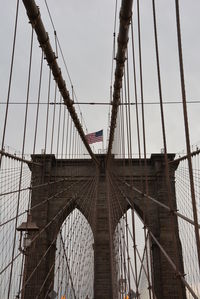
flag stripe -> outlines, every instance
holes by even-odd
[[[86,138],[89,144],[95,143],[98,142],[102,142],[103,140],[103,130],[99,130],[101,131],[94,132],[86,135]]]

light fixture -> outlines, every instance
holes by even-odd
[[[39,228],[36,224],[36,223],[32,221],[32,217],[30,213],[28,213],[27,220],[26,222],[22,222],[22,223],[18,228],[17,226],[17,231],[21,232],[20,233],[19,247],[19,251],[24,254],[26,254],[27,247],[28,248],[31,244],[30,233],[35,232],[39,230]],[[22,242],[22,238],[23,240],[23,245]]]

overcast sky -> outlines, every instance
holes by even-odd
[[[48,0],[49,7],[55,24],[56,29],[73,83],[78,101],[109,102],[110,84],[112,57],[115,0]],[[156,0],[158,23],[158,40],[159,44],[162,79],[163,97],[165,101],[180,101],[181,97],[175,21],[175,0]],[[180,0],[180,5],[186,87],[188,101],[200,100],[200,0]],[[141,21],[143,72],[144,86],[144,102],[158,101],[158,97],[152,15],[152,5],[151,0],[141,0]],[[21,0],[14,69],[10,102],[26,102],[27,78],[31,28]],[[16,0],[11,0],[1,1],[0,20],[0,102],[6,102],[13,34]],[[183,126],[182,105],[165,105],[165,114],[167,135],[168,151],[177,153],[185,149],[185,142]],[[149,104],[145,109],[146,132],[148,153],[157,152],[163,147],[162,143],[159,106]],[[21,151],[25,105],[10,105],[5,144]],[[81,106],[88,132],[92,132],[103,129],[106,136],[108,123],[108,106]],[[200,104],[188,104],[189,122],[190,126],[191,144],[200,144]],[[31,83],[30,101],[35,102],[37,98],[40,58],[41,54],[36,37],[34,41],[33,64]],[[32,153],[36,106],[32,105],[29,108],[25,152]],[[38,154],[44,146],[44,139],[46,106],[41,106],[40,112],[37,150]],[[53,31],[44,2],[44,0],[36,0],[40,8],[43,21],[51,39],[52,45],[55,49]],[[47,102],[47,95],[48,69],[45,65],[44,70],[41,101]],[[134,8],[133,12],[136,52],[138,85],[139,81],[137,29],[137,21],[134,0]],[[133,151],[137,154],[135,112],[132,107],[132,129]],[[130,62],[130,75],[131,101],[134,101],[131,46],[129,50]],[[0,104],[0,137],[2,134],[5,109],[5,105]],[[58,60],[69,90],[71,88],[60,54]],[[51,101],[53,101],[54,86],[52,83],[51,94]],[[52,116],[53,106],[50,106],[50,119]],[[96,144],[95,149],[101,148],[101,144]],[[119,10],[117,14],[118,20]]]
[[[48,0],[49,5],[56,29],[74,86],[78,101],[96,101],[109,102],[109,94],[111,67],[115,0],[58,0]],[[174,0],[157,0],[158,34],[160,53],[163,91],[163,96],[166,101],[174,101],[181,100],[177,48],[175,20],[175,9]],[[200,100],[200,86],[199,82],[200,74],[200,20],[199,16],[200,4],[199,0],[181,0],[180,4],[186,86],[188,100]],[[158,97],[152,17],[152,5],[150,0],[141,0],[142,55],[143,59],[144,93],[144,101],[158,101]],[[30,35],[31,29],[21,0],[20,3],[20,11],[16,50],[16,55],[11,96],[11,101],[25,101],[26,95],[29,49],[30,45]],[[0,12],[0,85],[0,102],[4,102],[6,98],[13,33],[14,20],[16,1],[8,0],[3,2],[3,8]],[[166,125],[167,129],[168,149],[172,152],[178,152],[185,148],[182,113],[182,105],[165,105]],[[145,106],[147,141],[147,152],[160,152],[162,145],[159,106]],[[21,148],[21,130],[23,125],[24,113],[24,107],[13,105],[10,109],[5,143],[17,149]],[[104,128],[104,136],[107,132],[108,116],[108,106],[80,106],[89,132],[97,131]],[[199,120],[200,104],[190,104],[188,107],[191,137],[191,143],[196,145],[200,140],[200,131]],[[30,101],[36,101],[37,97],[40,51],[37,40],[35,39]],[[43,0],[38,0],[37,3],[40,8],[43,21],[51,39],[53,47],[55,48],[53,32],[45,5]],[[35,106],[30,106],[29,113],[26,152],[31,152],[32,146],[32,125],[35,120]],[[48,78],[48,71],[45,67],[43,89],[41,100],[47,102],[46,85]],[[60,55],[58,61],[60,65],[69,90],[71,89]],[[133,12],[136,48],[138,48],[137,37],[137,27],[136,10]],[[131,98],[134,102],[132,68],[130,59]],[[2,124],[5,105],[1,105],[0,114]],[[41,140],[38,145],[38,151],[42,149],[43,136],[39,136]],[[41,109],[40,122],[46,112],[46,107]],[[133,141],[135,137],[135,123],[133,115]],[[132,147],[137,153],[137,145]],[[138,62],[138,51],[135,56]],[[98,143],[96,149],[102,146]],[[53,86],[51,99],[53,100]],[[45,125],[41,123],[41,127]]]

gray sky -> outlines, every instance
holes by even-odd
[[[48,0],[48,2],[71,77],[79,101],[109,101],[109,92],[110,84],[115,0]],[[175,9],[174,0],[156,0],[158,23],[158,34],[162,77],[163,97],[165,101],[174,101],[181,100],[175,21]],[[181,19],[186,87],[188,100],[200,100],[200,86],[199,82],[200,74],[200,16],[200,0],[180,0]],[[142,56],[143,60],[144,102],[158,101],[158,96],[152,16],[151,0],[141,0]],[[26,101],[27,78],[31,27],[21,0],[20,2],[20,11],[12,89],[11,94],[11,101]],[[8,82],[16,1],[7,0],[1,2],[0,19],[0,102],[5,102],[6,98]],[[182,111],[182,105],[165,105],[165,113],[168,147],[168,152],[179,152],[185,148]],[[162,144],[159,106],[150,106],[145,106],[147,146],[147,153],[160,152]],[[22,137],[22,131],[24,120],[24,106],[13,105],[9,110],[8,123],[5,144],[21,151]],[[81,106],[84,118],[89,132],[97,131],[103,128],[106,135],[108,122],[108,107],[98,106]],[[200,127],[199,122],[200,104],[189,104],[188,108],[191,138],[191,144],[200,144]],[[34,43],[33,66],[31,84],[30,101],[37,101],[38,80],[40,59],[40,51],[36,37]],[[29,106],[28,123],[25,152],[31,154],[33,146],[33,136],[36,106]],[[40,152],[44,145],[44,121],[46,113],[46,106],[41,106],[39,124],[37,152]],[[53,30],[43,0],[37,0],[46,29],[50,36],[53,47],[54,45]],[[45,65],[41,100],[47,102],[47,93],[48,69]],[[138,61],[137,24],[135,8],[133,13],[136,49],[137,69],[137,78],[139,84]],[[135,112],[132,107],[132,136],[134,153],[137,153],[135,122]],[[3,129],[5,106],[0,105],[0,137]],[[130,57],[130,76],[131,98],[134,102],[132,67],[132,61]],[[70,86],[64,66],[60,56],[58,60],[70,91]],[[54,86],[51,92],[51,101],[53,101]],[[50,119],[52,116],[53,106],[50,106]],[[94,146],[97,150],[102,145],[98,144]],[[131,47],[129,54],[131,58]]]
[[[99,1],[95,0],[75,1],[65,0],[48,0],[48,2],[72,80],[79,101],[109,101],[109,90],[110,82],[115,0],[110,1],[106,0]],[[163,89],[163,96],[166,101],[181,100],[180,89],[175,23],[175,9],[173,0],[156,1],[158,21],[158,31]],[[188,100],[200,100],[200,87],[199,83],[200,71],[200,44],[199,40],[200,24],[199,14],[200,8],[200,2],[196,0],[189,1],[181,0],[180,3],[186,85]],[[152,17],[152,8],[150,0],[141,0],[142,55],[143,59],[144,93],[144,101],[158,101],[158,95]],[[13,82],[11,96],[12,101],[25,100],[26,95],[28,60],[30,46],[30,26],[22,3],[21,2]],[[7,90],[15,10],[15,1],[8,0],[3,2],[3,8],[0,12],[0,34],[1,42],[0,49],[1,53],[0,58],[0,101],[5,101]],[[171,105],[165,106],[166,124],[169,151],[177,152],[185,148],[181,105]],[[145,106],[147,140],[147,152],[159,152],[162,146],[159,106]],[[24,109],[15,105],[10,109],[6,139],[5,143],[18,149],[21,148],[20,136],[22,135],[20,131],[23,125]],[[108,122],[108,107],[98,106],[81,106],[89,133],[103,128],[105,135]],[[200,109],[200,104],[188,105],[191,137],[191,143],[195,144],[200,141],[199,113]],[[40,58],[40,52],[36,38],[35,40],[30,101],[36,101],[38,85],[38,77]],[[35,119],[35,106],[30,106],[29,113],[26,152],[31,152],[32,146],[32,125]],[[54,46],[53,32],[43,0],[38,0],[36,4],[40,6],[42,18]],[[41,100],[47,101],[46,85],[48,78],[48,71],[45,67],[43,89]],[[135,118],[133,115],[133,150],[137,152],[135,129]],[[130,58],[131,97],[134,102],[132,67],[132,63]],[[70,91],[70,85],[60,56],[58,60]],[[134,22],[136,49],[138,48],[136,18]],[[42,129],[44,125],[41,120],[47,108],[41,108],[40,125]],[[44,137],[39,135],[38,151],[41,150]],[[4,106],[1,105],[1,124],[3,118]],[[100,148],[101,144],[97,144],[96,149]],[[132,16],[136,16],[135,8]],[[138,62],[138,52],[136,51],[137,60]],[[51,99],[53,100],[53,87]],[[138,93],[139,91],[139,79],[138,81]]]

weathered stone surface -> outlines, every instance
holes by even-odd
[[[75,207],[79,209],[88,220],[94,235],[94,299],[100,299],[117,298],[113,289],[117,284],[112,275],[112,261],[111,244],[110,239],[114,230],[110,233],[109,226],[109,216],[108,201],[110,200],[107,193],[105,155],[96,155],[100,162],[100,167],[98,170],[91,160],[56,160],[54,155],[33,155],[33,160],[41,163],[44,167],[32,166],[32,187],[49,182],[65,178],[65,181],[57,184],[49,184],[45,187],[33,189],[31,203],[32,207],[44,201],[45,203],[34,209],[32,215],[33,221],[35,221],[41,230],[60,211],[60,215],[40,236],[33,247],[29,248],[29,253],[25,260],[24,276],[23,277],[24,291],[22,295],[22,299],[30,299],[35,298],[41,288],[42,290],[38,299],[43,299],[50,285],[53,287],[53,272],[46,279],[55,258],[56,247],[52,246],[45,258],[42,258],[45,253],[54,240],[63,222],[69,214]],[[166,210],[154,203],[146,199],[120,182],[119,185],[141,218],[145,217],[149,227],[160,243],[166,250],[170,257],[174,262],[179,264],[179,268],[183,273],[183,267],[181,245],[178,233],[178,226],[176,217],[174,227],[169,223],[171,218]],[[179,279],[176,278],[174,272],[169,264],[154,241],[152,239],[152,253],[153,283],[157,299],[186,299],[185,290]],[[149,195],[155,198],[162,203],[168,205],[167,192],[164,173],[164,164],[163,155],[153,155],[147,161],[147,173],[149,189]],[[133,182],[138,189],[141,189],[141,181],[144,186],[144,162],[137,159],[133,159],[130,164],[130,160],[113,160],[113,166],[115,171],[120,177],[128,182]],[[87,204],[82,206],[72,199],[75,193],[81,189],[87,179],[94,176],[98,177],[98,184],[97,195],[94,199],[94,204],[95,210],[93,219],[89,217],[87,211],[88,207]],[[115,227],[118,221],[127,210],[130,207],[124,197],[120,195],[120,202],[122,209],[118,214],[119,219],[112,225]],[[172,170],[171,176],[173,189],[174,194],[174,174]],[[42,259],[42,261],[35,272],[31,274],[38,263]],[[174,208],[176,208],[176,201],[174,195],[173,200]],[[176,250],[175,243],[178,248],[178,257],[176,254]],[[54,199],[47,201],[45,200],[50,197]],[[169,155],[169,159],[173,159],[173,155]],[[73,183],[73,187],[69,188]],[[64,192],[58,193],[63,190]]]

